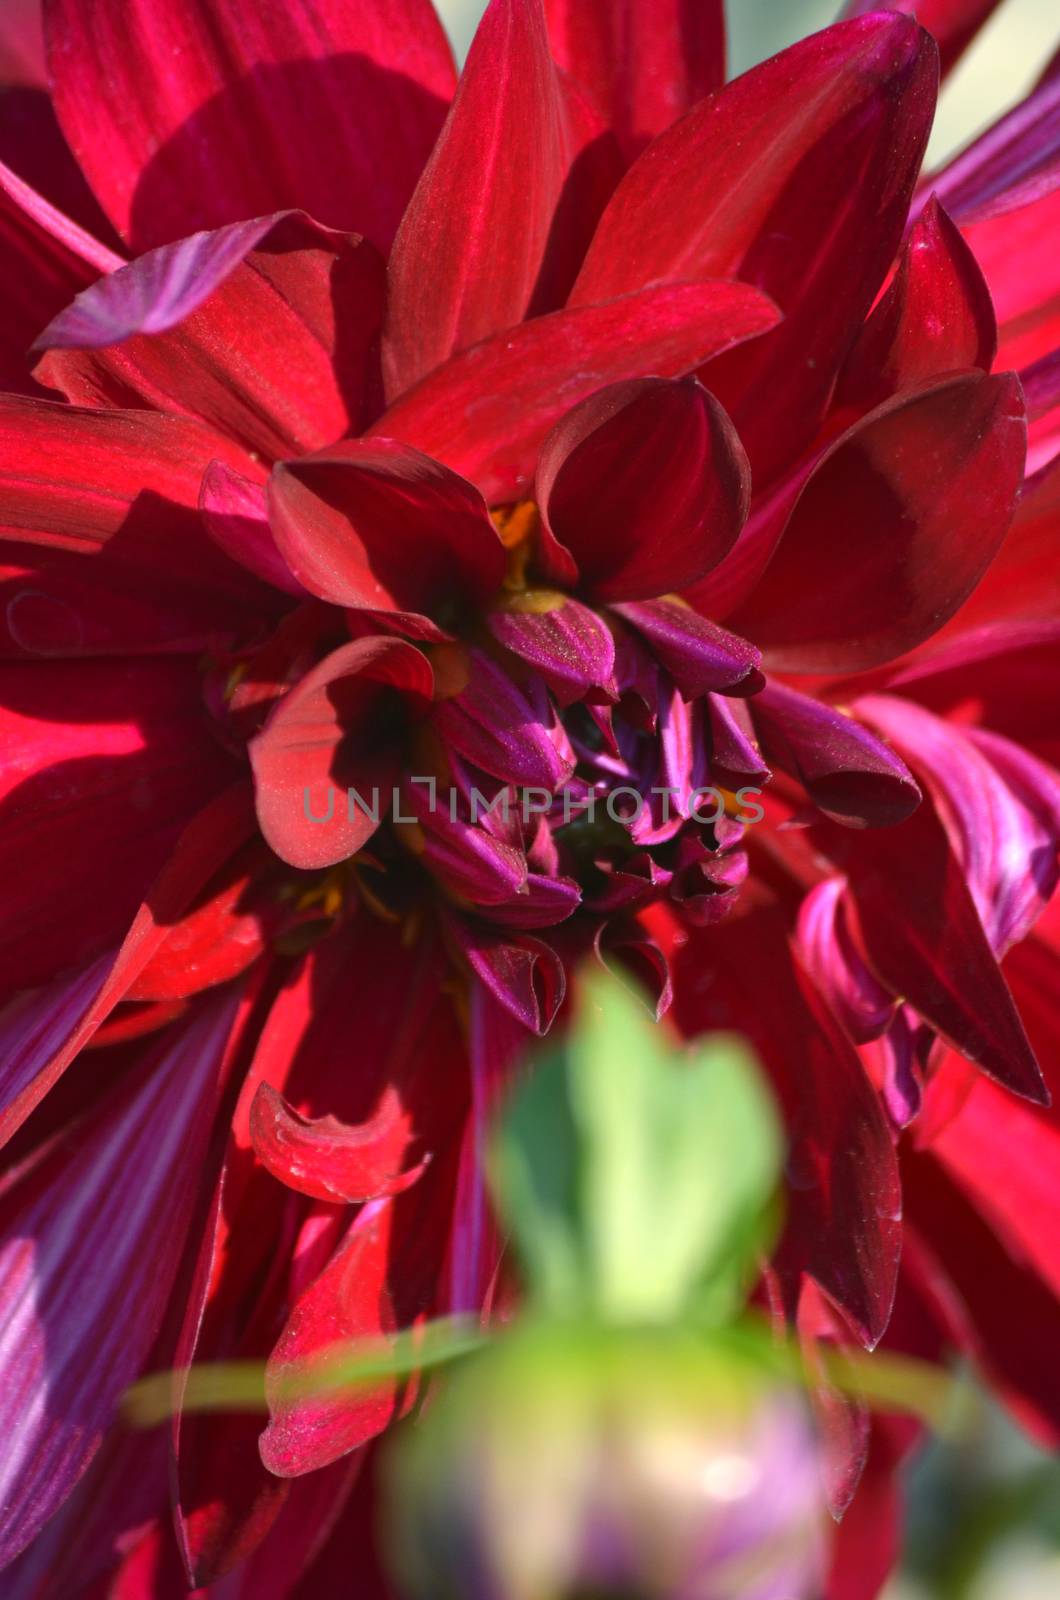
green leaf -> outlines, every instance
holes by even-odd
[[[737,1039],[719,1035],[690,1050],[677,1046],[666,1030],[650,1020],[636,997],[610,975],[595,971],[583,978],[579,1010],[564,1051],[547,1059],[519,1092],[501,1130],[492,1170],[500,1207],[513,1225],[534,1300],[552,1315],[592,1314],[610,1322],[660,1321],[676,1317],[693,1303],[701,1320],[722,1320],[738,1309],[755,1255],[765,1241],[781,1157],[781,1139],[772,1102],[751,1055]]]

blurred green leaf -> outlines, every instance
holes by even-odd
[[[515,1233],[533,1297],[540,1308],[557,1315],[591,1313],[605,1321],[661,1321],[679,1316],[694,1303],[698,1319],[721,1321],[737,1311],[755,1255],[766,1241],[781,1159],[781,1138],[774,1106],[752,1056],[737,1039],[719,1035],[692,1049],[679,1048],[621,983],[606,973],[584,974],[578,1014],[563,1052],[546,1059],[518,1093],[498,1137],[492,1169],[497,1198]]]

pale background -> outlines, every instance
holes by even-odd
[[[1005,0],[950,79],[941,103],[930,152],[933,163],[960,145],[1029,87],[1060,40],[1060,5],[1057,0]],[[834,20],[842,0],[728,0],[730,72],[740,71],[780,48]],[[479,0],[435,0],[462,58],[484,4]]]

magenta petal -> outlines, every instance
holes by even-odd
[[[492,835],[482,827],[451,814],[448,795],[428,793],[420,783],[412,782],[404,786],[402,811],[418,819],[417,851],[428,866],[450,889],[476,906],[501,905],[525,889],[528,875],[526,858],[521,850]]]
[[[712,777],[726,787],[737,791],[741,787],[763,784],[770,777],[770,770],[762,755],[748,701],[712,694],[708,700],[711,745],[710,766]]]
[[[753,693],[758,686],[760,651],[745,640],[711,623],[677,600],[667,599],[615,605],[611,608],[635,629],[688,700],[711,691],[734,694]]]
[[[297,206],[330,225],[359,228],[386,248],[444,117],[454,78],[451,56],[440,24],[428,0],[389,0],[386,6],[344,4],[342,0],[301,0],[297,6],[261,6],[253,0],[132,0],[46,0],[45,31],[56,109],[72,149],[112,222],[138,251],[207,227]]]
[[[753,700],[750,707],[766,756],[770,761],[802,781],[812,799],[832,820],[854,827],[887,827],[901,822],[917,808],[921,793],[903,761],[891,748],[859,722],[836,709],[772,681]]]
[[[1046,80],[931,179],[932,187],[949,212],[962,225],[999,217],[1047,196],[1060,184],[1060,77]]]
[[[562,706],[581,700],[593,688],[611,692],[616,657],[613,637],[605,622],[595,612],[568,597],[556,596],[546,609],[536,606],[533,592],[522,605],[518,593],[511,596],[506,605],[489,610],[486,620],[492,636],[505,648],[535,669],[544,679]]]
[[[532,1033],[543,1035],[548,1032],[564,998],[566,977],[562,960],[551,946],[528,935],[490,928],[453,917],[451,928],[455,941],[475,975],[506,1011]]]
[[[300,213],[281,213],[194,236],[157,249],[105,277],[86,290],[39,335],[35,348],[45,352],[35,370],[40,380],[78,404],[144,407],[198,417],[267,459],[314,448],[362,427],[378,397],[378,335],[383,303],[383,264],[377,252],[361,238],[324,229]],[[342,306],[341,333],[335,306]]]
[[[521,892],[502,902],[477,905],[475,909],[479,916],[500,926],[520,930],[529,930],[554,926],[570,917],[581,903],[581,892],[575,880],[529,872]]]
[[[546,574],[568,584],[577,578],[582,588],[600,601],[645,599],[686,588],[713,568],[731,549],[746,518],[750,497],[750,470],[738,436],[721,406],[695,379],[671,380],[644,378],[603,388],[566,415],[543,444],[536,482],[536,499],[542,514],[541,558]]]
[[[1048,1093],[1008,986],[992,951],[959,862],[929,799],[898,829],[872,829],[827,841],[827,849],[848,878],[852,933],[877,977],[895,994],[904,998],[922,1017],[968,1059],[1012,1091],[1042,1105],[1048,1102]]]
[[[403,219],[390,260],[384,360],[388,396],[398,397],[452,354],[524,319],[565,230],[554,228],[557,209],[578,150],[561,80],[550,54],[541,0],[491,0],[477,31],[448,118]]]
[[[262,730],[249,746],[254,775],[257,816],[266,840],[281,859],[301,868],[329,866],[357,852],[388,812],[399,767],[396,744],[408,714],[423,714],[431,701],[432,674],[424,655],[401,639],[376,637],[357,640],[331,653],[279,702]]]
[[[841,15],[845,18],[856,17],[886,9],[900,11],[912,16],[934,36],[939,45],[942,69],[945,74],[952,68],[996,8],[1000,0],[847,0]]]
[[[259,1082],[250,1111],[250,1134],[256,1156],[276,1178],[297,1191],[325,1201],[361,1202],[404,1190],[423,1168],[408,1165],[409,1126],[398,1095],[384,1090],[384,1099],[377,1113],[363,1124],[351,1125],[331,1115],[311,1119],[297,1113],[271,1084]]]
[[[223,1051],[236,1001],[229,995],[209,1003],[145,1075],[136,1074],[81,1132],[72,1146],[63,1146],[5,1196],[0,1217],[0,1344],[3,1370],[0,1399],[5,1447],[0,1476],[0,1565],[19,1553],[62,1502],[90,1461],[125,1387],[135,1377],[156,1336],[179,1261],[206,1151]]]
[[[463,478],[412,447],[384,437],[340,443],[313,457],[279,464],[269,484],[270,515],[276,542],[291,571],[309,591],[337,605],[390,612],[431,613],[454,602],[486,600],[501,586],[506,566],[505,551],[479,492]]]
[[[1014,374],[989,377],[977,374],[946,379],[910,396],[897,396],[859,423],[824,455],[805,484],[765,572],[749,599],[731,616],[732,625],[762,645],[767,668],[796,672],[856,671],[891,659],[935,633],[971,592],[1000,547],[1013,515],[1023,470],[1026,430],[1022,397]]]
[[[465,681],[457,693],[434,703],[432,722],[439,735],[469,762],[506,782],[555,791],[570,773],[574,763],[557,748],[542,717],[525,692],[479,649],[468,652]]]
[[[872,973],[850,939],[843,917],[844,879],[834,876],[816,885],[806,896],[799,909],[797,932],[798,947],[806,967],[855,1042],[862,1043],[877,1038],[885,1031],[895,1014],[897,1000]]]
[[[617,136],[622,152],[631,161],[641,149],[700,99],[723,82],[725,75],[725,22],[723,0],[608,0],[545,0],[550,39],[557,62],[590,90],[593,101]]]
[[[305,599],[307,591],[291,572],[275,544],[269,525],[266,490],[264,486],[243,476],[221,461],[213,461],[207,468],[201,488],[200,505],[206,530],[225,554],[259,578],[288,594]]]
[[[935,197],[909,233],[896,276],[870,315],[839,377],[838,399],[842,403],[871,407],[889,395],[955,370],[976,367],[989,373],[997,349],[997,327],[989,292],[975,256]]]
[[[491,338],[448,361],[395,403],[375,426],[376,432],[407,440],[473,480],[492,503],[517,499],[531,484],[539,445],[555,422],[574,405],[611,382],[642,375],[646,369],[666,378],[688,373],[719,352],[774,327],[780,317],[774,305],[756,289],[736,282],[713,281],[644,288],[606,303],[540,316]]]
[[[37,1078],[71,1035],[100,989],[113,963],[113,954],[109,953],[72,972],[68,971],[45,987],[19,992],[0,1012],[0,1118],[6,1121],[6,1115],[27,1091],[31,1094]]]

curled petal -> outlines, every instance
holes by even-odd
[[[482,601],[494,593],[505,575],[505,552],[480,494],[469,482],[416,449],[385,437],[339,443],[314,456],[278,465],[269,484],[270,519],[277,545],[292,572],[307,589],[334,604],[382,612],[421,615],[468,600]],[[420,636],[441,636],[430,623]]]
[[[592,610],[569,597],[555,594],[543,597],[531,590],[525,595],[514,593],[487,614],[487,624],[495,640],[541,674],[562,707],[583,699],[593,689],[613,695],[615,656],[614,640],[604,621]]]
[[[884,662],[922,642],[941,627],[973,589],[1001,545],[1014,511],[1022,475],[1027,432],[1022,398],[1015,375],[974,375],[953,377],[909,397],[897,396],[857,425],[824,455],[803,487],[762,579],[731,619],[733,626],[761,643],[767,667],[794,672],[854,671]]]
[[[646,378],[613,385],[584,400],[558,424],[543,445],[536,481],[536,498],[542,513],[541,558],[546,574],[568,584],[576,581],[598,601],[645,599],[686,588],[716,565],[733,546],[746,518],[750,497],[750,469],[735,429],[720,405],[695,379],[671,380]]]
[[[408,1118],[396,1093],[390,1091],[371,1120],[352,1126],[331,1115],[311,1119],[298,1114],[271,1084],[260,1082],[250,1109],[250,1134],[256,1156],[272,1174],[289,1187],[324,1201],[362,1202],[403,1191],[422,1173],[424,1163],[405,1168],[410,1135]]]
[[[434,728],[459,754],[486,772],[507,782],[554,791],[571,772],[574,762],[558,749],[550,733],[551,711],[546,712],[547,721],[525,691],[481,651],[472,650],[458,663],[457,691],[435,702],[432,719]]]
[[[753,700],[751,710],[767,759],[799,778],[818,807],[835,821],[856,827],[884,827],[903,822],[919,804],[920,792],[904,762],[891,748],[851,716],[772,681]]]
[[[828,999],[856,1043],[864,1043],[879,1036],[888,1026],[895,1012],[896,999],[874,976],[850,939],[843,920],[844,880],[839,877],[830,877],[817,885],[804,897],[799,912],[797,934],[799,950],[805,964],[821,991]]]
[[[756,692],[761,682],[758,666],[761,658],[758,649],[743,639],[709,622],[687,606],[673,599],[663,599],[614,605],[613,609],[647,642],[653,654],[674,680],[687,700],[712,691],[739,695]]]
[[[713,281],[644,288],[599,305],[587,305],[535,318],[495,336],[452,358],[395,403],[375,426],[378,433],[409,441],[473,480],[492,503],[515,500],[531,486],[539,445],[564,412],[609,383],[641,375],[646,369],[665,377],[685,375],[719,352],[774,327],[780,318],[775,306],[760,291],[742,283]]]
[[[913,228],[905,244],[897,274],[869,317],[839,377],[838,401],[870,407],[894,393],[955,370],[976,367],[989,373],[998,346],[996,321],[988,289],[976,257],[934,196]]]
[[[563,1000],[566,987],[566,976],[562,960],[552,947],[530,936],[489,928],[455,917],[449,920],[453,938],[475,975],[506,1011],[532,1033],[542,1036],[548,1032]]]
[[[425,657],[411,645],[396,638],[368,638],[354,641],[329,655],[279,702],[262,731],[250,744],[258,819],[266,840],[281,859],[301,868],[329,866],[355,853],[373,833],[389,804],[399,765],[394,743],[403,726],[403,712],[423,715],[430,703],[433,676]]]

